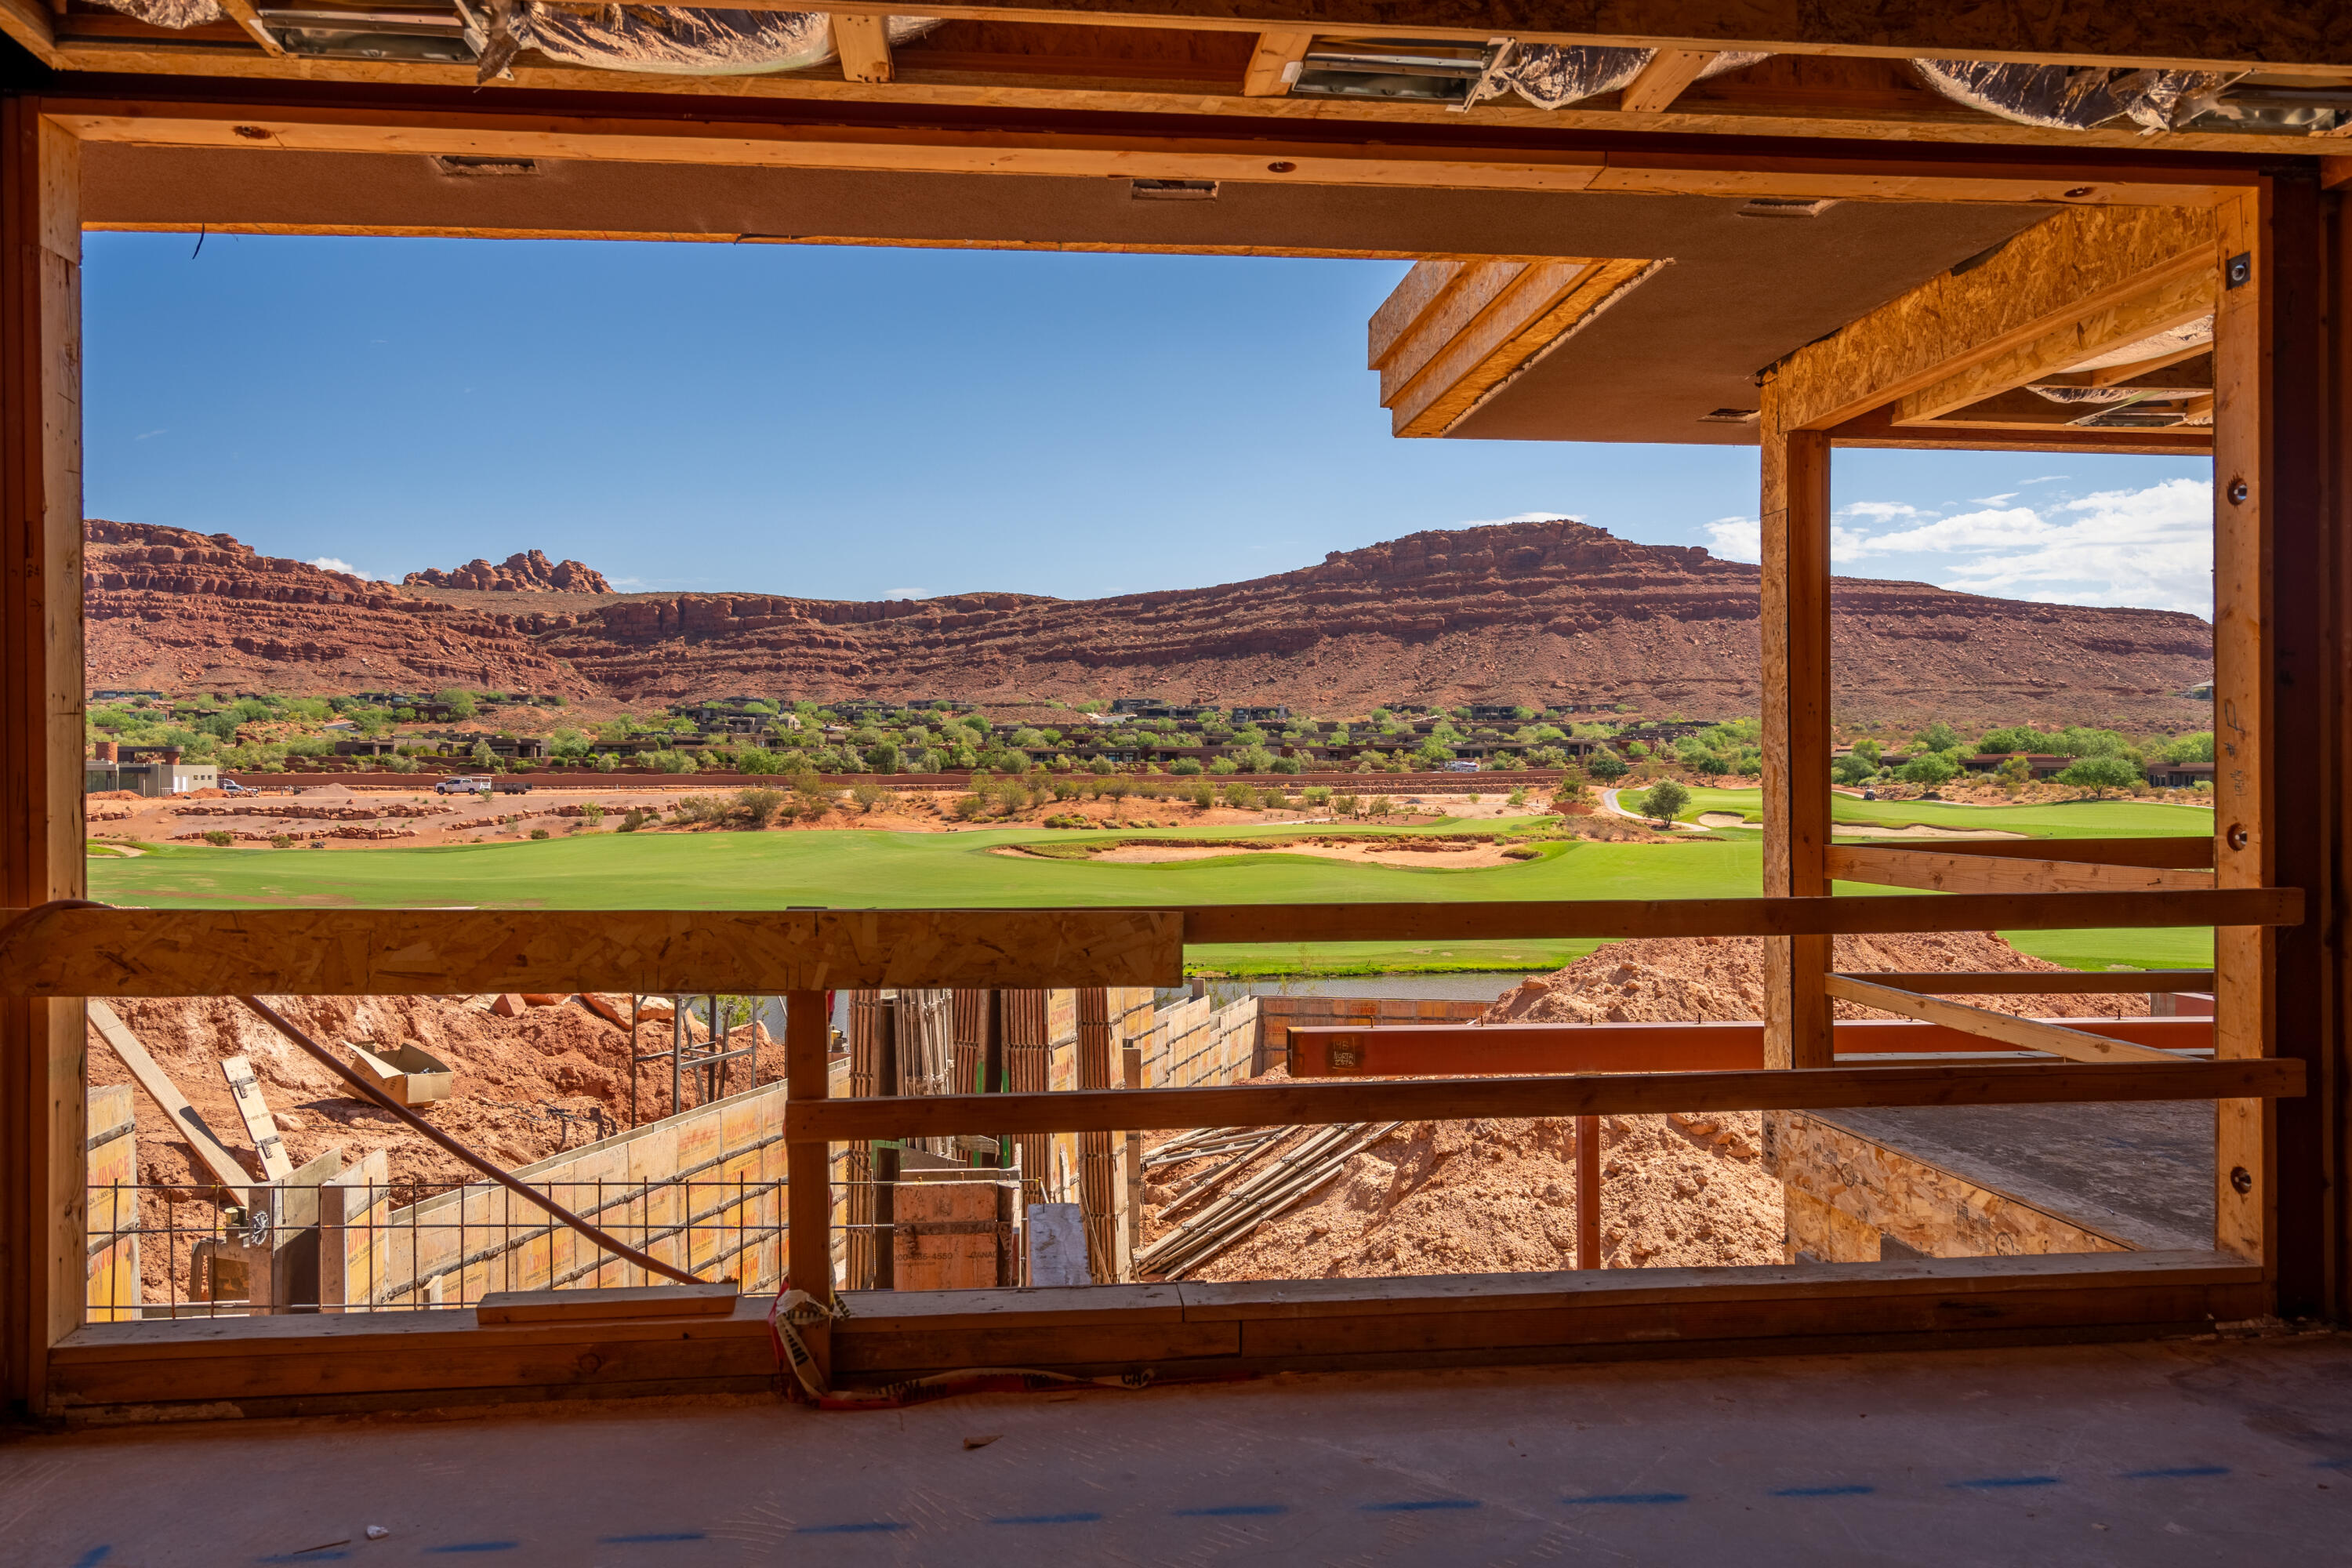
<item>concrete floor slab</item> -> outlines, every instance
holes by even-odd
[[[655,1568],[763,1563],[1516,1563],[1588,1556],[1612,1563],[2137,1564],[2341,1562],[2352,1535],[2352,1337],[2292,1339],[1278,1379],[1209,1387],[964,1398],[887,1413],[824,1415],[767,1402],[641,1404],[454,1416],[412,1415],[20,1436],[0,1449],[0,1559],[29,1568],[461,1561]]]

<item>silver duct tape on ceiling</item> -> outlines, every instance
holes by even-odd
[[[204,26],[221,20],[225,15],[216,0],[100,0],[100,4],[148,25],[176,30]]]
[[[2172,130],[2214,109],[2219,94],[2246,73],[2174,70],[2124,70],[2096,68],[1917,58],[1910,62],[1922,79],[1943,97],[2011,121],[2049,129],[2087,130],[2126,118],[2147,135]]]
[[[1513,44],[1482,79],[1472,97],[1473,103],[1514,91],[1534,106],[1550,110],[1631,85],[1659,51],[1643,48]],[[1763,52],[1726,52],[1717,54],[1699,74],[1702,79],[1754,64],[1769,57]]]
[[[812,12],[761,12],[662,6],[609,5],[589,9],[523,0],[492,0],[488,43],[480,59],[479,78],[486,81],[506,70],[517,54],[529,48],[561,65],[604,69],[680,75],[754,74],[803,69],[824,64],[835,57],[830,15]],[[895,16],[887,18],[887,36],[894,46],[919,37],[940,25],[938,18]]]

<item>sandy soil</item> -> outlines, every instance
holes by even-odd
[[[1472,868],[1498,866],[1516,863],[1493,844],[1425,850],[1413,850],[1305,844],[1272,849],[1246,847],[1180,847],[1164,846],[1126,846],[1089,857],[1092,861],[1141,864],[1200,860],[1240,855],[1278,854],[1412,868]],[[1008,847],[1003,852],[1019,854],[1017,847]]]
[[[2030,836],[2008,830],[1956,828],[1923,824],[1895,826],[1874,826],[1838,823],[1832,827],[1835,836],[1879,838],[1982,839],[2023,839]],[[1727,812],[1704,812],[1695,820],[1703,827],[1715,828],[1753,826],[1743,815]]]
[[[456,1073],[451,1097],[419,1111],[432,1124],[502,1165],[516,1167],[594,1139],[597,1110],[608,1132],[625,1129],[628,1113],[629,1033],[571,998],[501,1018],[489,1010],[489,997],[290,998],[279,1005],[293,1021],[330,1047],[346,1041],[413,1042],[450,1065]],[[262,1170],[218,1065],[227,1056],[249,1057],[289,1154],[298,1167],[333,1146],[341,1147],[347,1166],[379,1148],[386,1152],[393,1181],[433,1185],[479,1179],[437,1146],[364,1100],[233,998],[120,999],[111,1005],[218,1137],[259,1180]],[[216,1222],[209,1176],[147,1095],[135,1091],[138,1163],[149,1226],[164,1226],[172,1210],[185,1207],[180,1222],[201,1229]],[[668,1073],[650,1067],[639,1070],[640,1120],[668,1114]],[[129,1070],[92,1030],[88,1061],[93,1084],[130,1083]],[[150,1300],[166,1291],[167,1247],[152,1247],[142,1257]],[[783,1073],[782,1046],[758,1030],[759,1080],[772,1081]],[[667,1044],[666,1018],[640,1045],[649,1051]],[[737,1062],[735,1087],[749,1087],[744,1063]],[[572,1113],[569,1126],[551,1108]]]

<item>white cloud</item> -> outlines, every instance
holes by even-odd
[[[2041,484],[2062,481],[2071,477],[2066,475],[2040,476],[2021,481],[2021,489]]]
[[[309,564],[323,570],[365,578],[368,574],[345,561],[329,556],[322,556],[310,560]]]
[[[2040,602],[2126,605],[2183,610],[2210,618],[2211,612],[2211,488],[2207,480],[2180,478],[2137,489],[2102,491],[2042,507],[2007,506],[1958,514],[1857,542],[1852,554],[1914,557],[1904,563],[1944,587]]]
[[[1475,520],[1455,523],[1454,527],[1463,529],[1514,524],[1525,522],[1561,521],[1586,521],[1582,514],[1564,510],[1539,510],[1528,511],[1499,519]]]
[[[1849,504],[1840,510],[1839,515],[1889,520],[1933,515],[1906,503],[1877,501],[1861,501]]]
[[[920,588],[904,587],[886,590],[883,596],[885,600],[918,600],[933,596],[930,590]]]
[[[1703,525],[1711,542],[1712,553],[1724,559],[1750,563],[1759,563],[1761,559],[1760,521],[1753,518],[1730,517],[1717,520]]]
[[[1983,498],[1972,498],[1971,504],[1992,506],[1999,506],[2015,499],[2020,492],[2013,491]]]

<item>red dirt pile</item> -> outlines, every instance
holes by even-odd
[[[1002,700],[1157,690],[1218,700],[1281,701],[1324,715],[1361,711],[1409,693],[1418,701],[1603,701],[1721,715],[1756,711],[1759,702],[1759,570],[1694,547],[1641,545],[1565,519],[1423,532],[1240,584],[1073,602],[1002,592],[882,602],[838,602],[752,594],[610,595],[593,572],[556,594],[575,562],[547,565],[537,552],[448,573],[417,573],[400,589],[255,553],[231,537],[100,521],[89,522],[86,595],[91,679],[108,684],[320,692],[468,683],[635,703],[738,689]],[[2188,614],[2003,601],[1912,584],[1839,579],[1834,589],[1838,713],[1854,721],[2110,721],[2203,727],[2210,707],[2176,695],[2210,674],[2211,628]]]
[[[378,996],[288,999],[276,1004],[299,1026],[330,1047],[358,1040],[386,1047],[412,1042],[451,1066],[456,1075],[449,1099],[420,1108],[422,1118],[502,1167],[520,1166],[594,1139],[593,1113],[601,1109],[608,1132],[625,1130],[628,1114],[629,1030],[573,998],[550,998],[501,1017],[488,997]],[[218,1063],[226,1056],[247,1056],[296,1168],[340,1144],[347,1167],[376,1149],[386,1151],[392,1181],[440,1185],[481,1179],[451,1156],[352,1090],[234,998],[120,999],[110,1005],[218,1137],[259,1180],[261,1170]],[[147,1205],[194,1204],[186,1224],[213,1224],[210,1175],[150,1099],[134,1089],[138,1166]],[[101,1085],[133,1081],[117,1056],[92,1029],[88,1056],[89,1080]],[[639,1077],[639,1116],[647,1121],[668,1114],[668,1072],[648,1068]],[[782,1046],[759,1030],[759,1080],[775,1082],[783,1071]],[[650,1051],[667,1045],[668,1021],[649,1005],[639,1049]],[[160,1300],[163,1247],[152,1247],[148,1289]],[[598,998],[614,1016],[627,1017],[627,997]],[[738,1088],[749,1083],[740,1061],[732,1068]],[[550,1108],[572,1112],[569,1127]],[[165,1224],[159,1208],[144,1223]]]
[[[1299,1278],[1373,1278],[1461,1271],[1538,1271],[1575,1268],[1573,1121],[1560,1118],[1409,1123],[1350,1161],[1342,1174],[1307,1204],[1266,1225],[1191,1276],[1213,1280]],[[1760,1115],[1753,1112],[1602,1117],[1602,1237],[1606,1268],[1775,1264],[1784,1258],[1783,1198],[1778,1183],[1760,1169]],[[1753,1020],[1760,1016],[1761,944],[1755,938],[1622,941],[1552,974],[1531,977],[1498,999],[1479,1022]],[[1832,960],[1840,970],[2043,972],[2063,967],[2021,953],[1993,933],[1973,933],[1836,938]],[[1960,998],[1999,1010],[2090,1017],[2145,1015],[2143,995],[2047,997],[2021,994]],[[1210,1168],[1206,1160],[1151,1172],[1146,1203],[1161,1205]],[[1840,1017],[1887,1016],[1840,1003]]]

